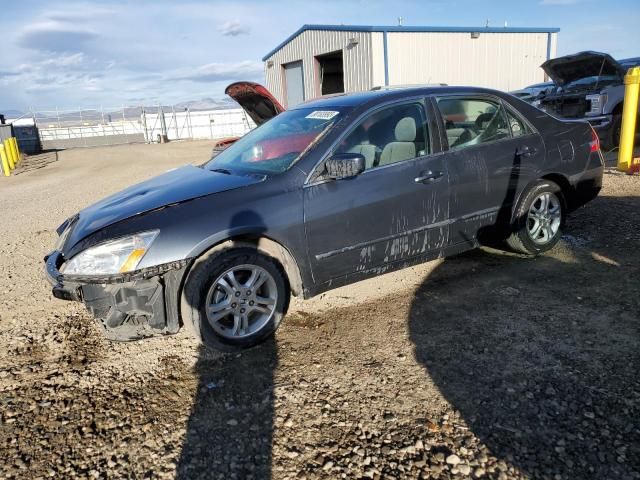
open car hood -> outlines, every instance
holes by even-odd
[[[262,124],[285,110],[267,89],[261,85],[256,83],[243,81],[245,82],[237,82],[230,85],[225,89],[225,93],[235,100],[247,113],[258,126]]]
[[[554,82],[559,85],[563,85],[587,77],[606,75],[619,76],[622,82],[626,70],[615,60],[610,55],[603,53],[591,51],[586,51],[575,54],[548,60],[540,66]]]

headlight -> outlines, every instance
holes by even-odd
[[[127,272],[135,270],[137,266],[160,231],[158,230],[144,232],[110,241],[89,248],[74,256],[62,266],[61,273],[68,275],[107,275]]]
[[[586,95],[586,100],[590,102],[590,109],[587,113],[587,115],[597,115],[601,114],[603,108],[606,103],[607,99],[607,94],[594,94],[592,95]]]

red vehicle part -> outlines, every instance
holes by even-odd
[[[241,106],[258,126],[264,123],[285,110],[270,92],[263,86],[256,83],[243,81],[245,82],[237,82],[230,85],[225,89],[225,93],[238,102]]]
[[[302,134],[294,134],[277,138],[259,143],[254,147],[254,154],[253,161],[259,161],[278,158],[293,152],[299,153],[306,149],[309,144],[316,138],[317,133],[306,133]]]

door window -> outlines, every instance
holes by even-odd
[[[507,121],[503,106],[500,102],[486,99],[457,97],[444,97],[437,99],[438,107],[442,116],[448,142],[449,148],[453,150],[466,148],[477,145],[511,137],[511,131]]]
[[[342,141],[334,153],[358,153],[363,155],[365,159],[365,169],[370,169],[411,159],[425,155],[430,152],[429,138],[426,123],[426,118],[423,106],[419,103],[411,103],[384,108],[372,113],[358,124]]]

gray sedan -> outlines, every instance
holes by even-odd
[[[185,166],[126,189],[83,210],[60,225],[58,245],[46,258],[46,269],[55,297],[83,302],[111,339],[126,340],[176,332],[184,326],[211,348],[230,351],[253,346],[273,334],[287,311],[290,294],[307,298],[342,285],[476,247],[485,238],[504,242],[510,248],[532,256],[547,251],[559,241],[568,213],[596,196],[602,186],[603,164],[598,137],[587,122],[558,120],[510,95],[486,89],[463,87],[428,87],[376,91],[336,96],[312,101],[263,119],[263,124],[201,166]],[[247,102],[264,112],[269,98]]]

